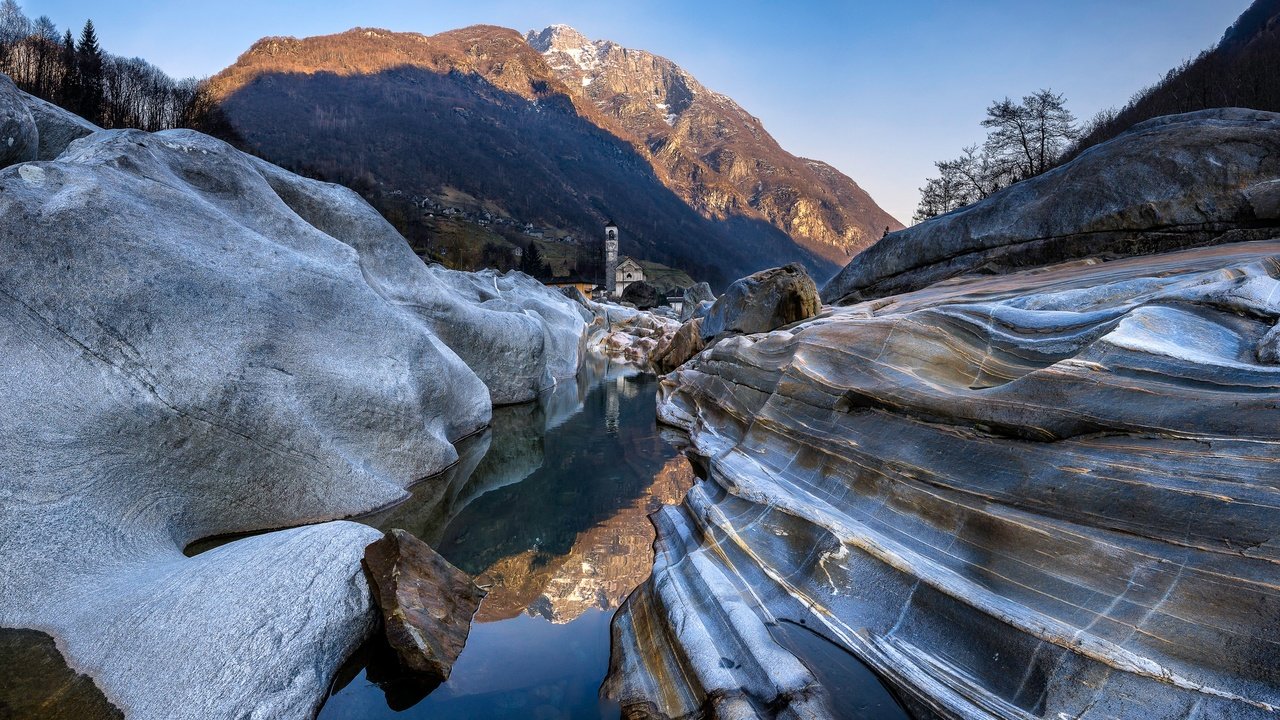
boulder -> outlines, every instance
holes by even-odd
[[[460,272],[434,264],[427,270],[444,287],[450,288],[457,299],[466,301],[484,312],[483,326],[443,327],[443,323],[432,323],[450,345],[486,383],[496,404],[531,401],[536,394],[576,375],[585,351],[586,325],[580,306],[525,273],[513,270],[503,274],[490,269],[474,272]],[[525,329],[532,327],[541,330],[541,342],[524,334]]]
[[[708,343],[731,335],[765,333],[814,316],[822,309],[817,287],[801,265],[794,263],[783,267],[764,270],[735,281],[711,307],[701,325],[702,339]]]
[[[336,521],[405,499],[405,487],[458,461],[455,442],[486,427],[494,401],[532,397],[574,363],[584,325],[569,299],[493,277],[495,298],[483,299],[460,278],[431,273],[390,225],[350,189],[300,178],[193,131],[100,131],[74,141],[53,161],[26,162],[0,171],[0,340],[6,352],[0,371],[0,562],[6,577],[0,599],[0,627],[39,629],[55,638],[70,667],[83,669],[125,715],[134,718],[312,717],[338,667],[378,624],[360,560],[381,533],[357,523]],[[253,536],[186,558],[182,548],[203,537],[306,525]]]
[[[1250,237],[1270,237],[1257,226],[1280,227],[1280,114],[1236,108],[1223,108],[1157,118],[1139,124],[1114,139],[1091,148],[1072,161],[1039,176],[1011,186],[979,202],[886,236],[857,256],[823,288],[823,299],[830,304],[848,303],[910,291],[957,275],[1006,272],[1080,258],[1108,259],[1239,240],[1239,231],[1248,229]]]
[[[650,368],[652,355],[657,349],[667,343],[680,326],[676,320],[661,316],[652,312],[609,303],[591,303],[598,319],[593,323],[588,345],[593,352],[643,368]]]
[[[702,318],[694,318],[684,323],[667,341],[659,345],[652,359],[652,363],[657,370],[662,373],[667,373],[682,365],[706,347],[701,335]]]
[[[696,310],[705,302],[714,302],[715,297],[708,283],[704,282],[699,282],[683,290],[681,313],[679,317],[681,322],[685,322],[693,317]]]
[[[36,123],[24,100],[26,94],[21,92],[7,75],[0,74],[0,168],[36,159],[39,145],[39,135]]]
[[[31,95],[24,95],[23,99],[38,129],[38,149],[36,159],[43,160],[54,160],[75,140],[101,130],[98,126],[63,108]]]
[[[403,667],[428,679],[442,681],[448,678],[453,664],[465,645],[471,621],[485,593],[473,583],[470,577],[450,564],[425,543],[404,530],[392,529],[383,538],[366,547],[363,561],[375,602],[381,611],[386,639]]]
[[[630,304],[637,309],[646,310],[656,307],[666,301],[657,287],[645,281],[628,283],[621,296],[621,302]]]
[[[567,298],[585,307],[587,306],[589,299],[575,286],[564,286],[559,288],[559,291]]]

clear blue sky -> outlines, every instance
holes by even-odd
[[[564,22],[595,38],[605,38],[670,57],[713,89],[729,95],[764,122],[766,128],[792,153],[827,161],[855,179],[888,211],[907,222],[917,201],[917,189],[937,161],[984,137],[978,125],[990,100],[1007,95],[1017,97],[1044,86],[1065,93],[1074,113],[1083,120],[1104,106],[1118,105],[1181,61],[1212,45],[1250,2],[1243,0],[902,0],[867,1],[655,0],[580,2],[573,0],[434,0],[269,2],[244,0],[187,3],[168,0],[19,0],[30,17],[47,14],[61,27],[78,28],[88,16],[95,20],[103,46],[115,54],[144,57],[175,76],[212,75],[263,35],[320,35],[363,25],[429,34],[481,22],[522,30]]]

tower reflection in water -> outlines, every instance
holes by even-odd
[[[664,503],[678,503],[694,480],[686,459],[661,437],[655,423],[656,378],[594,357],[575,383],[562,384],[535,403],[495,409],[492,430],[463,443],[460,462],[442,476],[416,486],[412,500],[364,521],[381,528],[401,527],[419,536],[490,591],[475,618],[467,646],[448,681],[423,698],[424,688],[406,688],[380,679],[374,646],[347,668],[319,716],[326,720],[349,718],[617,718],[618,708],[599,700],[597,690],[608,669],[610,620],[619,603],[650,573],[654,532],[646,516]]]

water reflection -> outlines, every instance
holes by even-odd
[[[609,619],[622,600],[651,570],[654,532],[646,517],[663,503],[678,503],[694,479],[687,461],[661,437],[655,423],[655,378],[597,357],[575,383],[562,385],[536,403],[496,409],[491,431],[462,443],[460,461],[447,474],[418,486],[411,501],[365,521],[380,528],[401,527],[416,534],[490,590],[449,681],[399,715],[389,705],[404,709],[404,692],[387,698],[369,676],[376,664],[346,683],[327,701],[320,719],[389,717],[456,718],[617,718],[618,708],[599,701],[597,690],[609,667]]]

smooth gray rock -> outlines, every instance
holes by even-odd
[[[36,159],[39,144],[38,129],[24,99],[27,95],[21,92],[7,75],[0,74],[0,168]]]
[[[661,381],[659,418],[690,433],[696,455],[707,460],[708,474],[679,507],[660,511],[656,572],[615,619],[613,673],[605,688],[631,712],[673,718],[744,695],[761,701],[742,716],[808,715],[819,693],[804,676],[784,671],[788,650],[763,638],[759,628],[780,620],[802,623],[855,654],[893,684],[917,716],[1177,720],[1188,717],[1271,718],[1280,710],[1280,651],[1269,630],[1280,623],[1280,589],[1274,581],[1280,557],[1280,424],[1280,367],[1259,363],[1254,351],[1280,318],[1279,240],[1228,244],[1103,263],[1082,262],[932,286],[915,292],[841,308],[781,332],[724,339]]]
[[[709,302],[713,303],[716,298],[711,289],[709,284],[705,282],[699,282],[683,290],[681,311],[679,318],[682,323],[691,319],[698,308],[704,303]]]
[[[1097,145],[1063,166],[1003,190],[982,201],[887,236],[857,256],[823,288],[822,298],[829,304],[843,304],[910,291],[947,278],[974,273],[999,273],[1080,258],[1103,259],[1139,255],[1241,239],[1224,235],[1225,230],[1280,226],[1280,114],[1237,108],[1224,108],[1156,118],[1139,124],[1110,141]],[[1270,237],[1267,232],[1253,232],[1252,239]]]
[[[502,275],[491,269],[472,273],[450,270],[440,265],[431,265],[427,271],[457,298],[466,300],[478,311],[460,327],[453,318],[433,322],[433,327],[486,383],[497,405],[532,400],[539,392],[576,375],[586,347],[586,323],[577,304],[522,272],[510,271]],[[530,328],[538,330],[542,339],[530,336]]]
[[[36,124],[39,138],[37,156],[32,159],[51,160],[56,158],[75,140],[101,130],[98,126],[58,106],[36,97],[24,93],[23,99]]]
[[[485,382],[494,405],[530,401],[558,379],[572,375],[578,361],[584,328],[572,319],[581,316],[568,299],[518,272],[500,276],[488,271],[472,275],[423,264],[396,231],[374,209],[345,187],[299,177],[255,157],[255,167],[286,203],[311,225],[356,249],[364,275],[377,292],[418,317]]]
[[[812,317],[821,310],[821,302],[816,285],[801,265],[794,263],[783,267],[763,270],[735,281],[715,302],[707,312],[700,329],[703,341],[709,343],[731,335],[764,333]]]
[[[374,510],[406,498],[405,485],[443,470],[458,458],[453,442],[483,429],[491,417],[491,390],[458,354],[492,352],[478,367],[492,378],[510,361],[517,377],[492,391],[497,399],[530,396],[575,362],[583,324],[567,298],[514,281],[499,300],[478,301],[459,279],[433,275],[386,222],[351,190],[300,178],[193,131],[101,131],[75,141],[53,162],[30,162],[0,170],[0,341],[5,350],[0,376],[0,566],[5,567],[0,626],[38,629],[55,636],[71,667],[86,674],[131,718],[312,717],[337,667],[371,630],[375,619],[359,558],[380,533],[360,524],[324,521]],[[242,539],[188,559],[181,548],[202,537],[313,523],[319,524]]]

